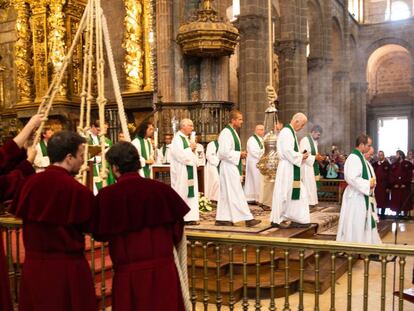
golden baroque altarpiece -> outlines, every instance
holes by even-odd
[[[16,112],[27,110],[34,111],[46,93],[53,76],[59,69],[76,32],[87,2],[86,0],[0,0],[0,11],[7,12],[14,9],[15,23],[15,35],[16,39],[14,46],[15,82],[17,89],[17,98],[12,99],[13,103],[7,107],[7,114],[25,118],[31,114],[25,113],[21,114]],[[153,43],[155,39],[154,22],[154,7],[153,0],[123,0],[125,9],[124,16],[124,33],[122,44],[125,54],[123,65],[123,72],[119,72],[120,78],[125,80],[125,91],[138,93],[142,91],[152,91],[154,87],[154,71],[155,47]],[[74,52],[71,63],[60,87],[56,100],[56,104],[73,109],[77,107],[81,90],[80,84],[82,72],[83,54],[82,47],[84,42],[81,40]],[[5,117],[4,107],[0,107],[0,116]]]

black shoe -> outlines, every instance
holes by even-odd
[[[308,228],[312,226],[312,224],[310,223],[300,223],[294,222],[292,221],[289,227],[292,228]]]
[[[261,207],[264,211],[270,211],[271,209],[272,208],[266,205],[262,204]]]
[[[233,226],[234,224],[230,221],[224,221],[216,220],[215,222],[215,226]]]
[[[277,223],[271,222],[271,227],[276,228],[283,229],[287,229],[289,228],[289,224],[283,222],[279,224]]]
[[[196,221],[186,221],[185,220],[184,225],[188,226],[192,226],[199,225],[200,223]]]
[[[262,222],[260,221],[262,220],[252,219],[250,220],[246,220],[245,223],[246,227],[252,227],[257,225]]]

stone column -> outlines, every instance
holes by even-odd
[[[215,77],[213,77],[214,73],[214,62],[213,58],[204,58],[201,60],[200,67],[200,98],[198,98],[202,101],[206,101],[213,100],[215,99],[215,88],[214,81]]]
[[[16,22],[16,28],[17,40],[15,46],[15,60],[17,72],[17,86],[19,97],[19,104],[29,103],[32,102],[33,96],[33,73],[32,68],[33,64],[32,51],[32,41],[31,43],[32,36],[29,22],[30,12],[28,4],[23,0],[14,1],[14,7],[17,15]]]
[[[350,116],[351,112],[350,93],[350,57],[349,42],[350,38],[349,23],[348,4],[348,0],[344,0],[343,25],[344,51],[343,72],[344,76],[343,85],[344,88],[343,93],[343,102],[341,114],[344,116],[338,118],[338,122],[343,122],[343,132],[344,130],[343,147],[344,151],[347,153],[351,150],[352,146],[350,137],[351,127],[351,121]]]
[[[240,33],[238,72],[238,106],[244,116],[244,123],[241,130],[241,137],[244,144],[253,131],[256,124],[264,122],[264,112],[267,107],[266,87],[268,83],[267,71],[268,65],[268,55],[267,51],[268,47],[267,16],[267,7],[263,5],[264,1],[255,1],[241,0],[241,13],[237,21],[237,26]]]
[[[157,39],[157,62],[158,92],[162,97],[162,101],[168,102],[169,101],[174,101],[174,94],[175,90],[174,81],[174,44],[173,9],[173,0],[157,0],[156,7],[156,15],[157,21],[156,25]]]
[[[307,96],[307,62],[306,57],[307,35],[307,4],[305,0],[299,0],[297,1],[284,1],[280,3],[281,27],[281,37],[277,38],[275,48],[279,57],[280,77],[279,97],[280,103],[280,115],[283,122],[288,122],[294,113],[299,112],[308,113]]]
[[[228,101],[229,77],[229,59],[226,55],[226,57],[214,58],[202,58],[200,66],[200,82],[201,86],[200,93],[200,101]]]
[[[340,71],[333,73],[332,88],[333,117],[333,131],[332,143],[336,145],[339,149],[341,151],[346,153],[349,152],[346,145],[346,136],[350,136],[348,132],[345,132],[346,128],[345,125],[347,118],[345,114],[345,93],[347,92],[346,87],[346,79],[347,73],[345,72]]]

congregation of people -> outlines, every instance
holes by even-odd
[[[178,132],[164,135],[164,144],[158,146],[158,134],[153,123],[146,121],[142,123],[131,143],[123,141],[113,144],[106,135],[107,129],[100,129],[98,120],[92,123],[88,137],[64,130],[54,133],[50,127],[44,127],[39,145],[25,149],[31,135],[44,119],[42,115],[34,115],[21,132],[0,149],[0,197],[2,201],[12,200],[10,213],[22,219],[25,257],[20,285],[19,310],[97,310],[97,304],[93,282],[85,254],[85,233],[91,234],[96,240],[108,242],[110,255],[114,268],[112,310],[184,310],[184,301],[174,253],[185,239],[183,227],[200,225],[198,168],[204,165],[204,195],[217,205],[215,226],[237,226],[255,227],[261,224],[252,211],[253,204],[270,211],[270,226],[279,229],[311,227],[311,209],[318,205],[318,189],[322,178],[343,178],[347,185],[342,198],[337,240],[349,242],[381,243],[378,232],[378,208],[382,217],[386,208],[405,213],[411,210],[411,183],[413,175],[413,151],[406,156],[401,150],[397,151],[394,162],[390,164],[382,151],[375,159],[371,138],[363,133],[356,138],[355,147],[346,158],[335,150],[328,156],[319,153],[318,143],[324,131],[318,124],[311,127],[309,133],[299,140],[297,134],[309,123],[304,113],[296,113],[287,125],[275,124],[279,162],[274,181],[260,174],[257,164],[264,152],[265,127],[257,124],[244,149],[238,133],[243,123],[243,115],[239,110],[232,110],[228,122],[217,137],[204,148],[197,140],[192,119],[180,120]],[[0,310],[12,311],[3,242],[0,246]],[[91,190],[77,181],[74,177],[84,170],[84,157],[91,161],[93,186]],[[154,179],[153,167],[169,165],[171,186]],[[104,152],[85,156],[85,144],[105,146]]]

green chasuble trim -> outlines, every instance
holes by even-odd
[[[257,142],[261,150],[262,148],[263,150],[263,144],[257,135],[254,134],[253,136]]]
[[[194,191],[194,167],[191,165],[186,165],[187,173],[188,192],[187,198],[192,198],[195,196]],[[183,148],[185,149],[190,147],[186,138],[180,135],[181,138],[183,143]]]
[[[225,127],[228,129],[229,129],[233,137],[234,142],[235,146],[235,151],[239,151],[240,153],[241,149],[240,142],[236,132],[229,124]],[[238,164],[238,168],[240,176],[242,176],[243,172],[242,171],[242,165],[241,156]]]
[[[356,155],[361,160],[362,168],[362,175],[361,177],[365,180],[369,180],[368,171],[368,166],[365,161],[365,159],[361,152],[357,149],[353,149],[352,154]],[[370,203],[369,196],[365,195],[364,195],[366,210],[370,213],[371,219],[371,227],[373,230],[376,226],[376,222],[374,218],[371,213],[372,210],[373,212],[374,211],[374,207],[372,203]],[[371,211],[370,211],[369,210],[371,206]],[[371,175],[372,177],[372,173],[371,171]],[[369,217],[368,214],[367,217]]]
[[[318,190],[320,187],[320,172],[319,163],[315,160],[313,166],[316,183]],[[311,155],[316,156],[316,150],[314,142],[312,137],[310,136],[312,135],[307,135],[307,137],[309,141],[311,149]]]
[[[48,153],[46,144],[43,139],[39,142],[42,154],[43,158],[44,157],[48,156]]]
[[[301,173],[300,166],[293,165],[293,177],[292,190],[292,194],[291,199],[294,200],[299,200],[300,196],[300,185]],[[289,129],[291,132],[293,136],[294,140],[294,150],[295,152],[299,152],[299,148],[295,132],[289,123],[288,125],[284,126]]]
[[[137,138],[140,142],[141,156],[146,160],[148,160],[149,155],[147,155],[147,152],[145,146],[145,142],[146,140],[148,147],[149,152],[150,150],[150,145],[149,141],[139,136],[137,136]],[[150,168],[148,164],[145,164],[144,168],[143,166],[144,175],[146,178],[150,178]]]

